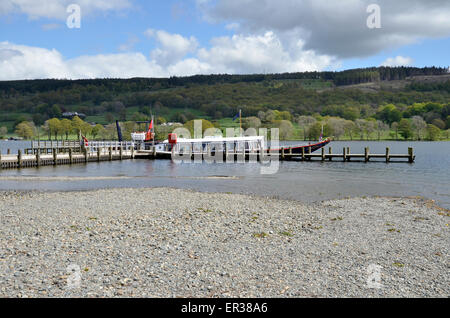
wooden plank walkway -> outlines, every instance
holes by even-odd
[[[408,154],[390,154],[390,148],[386,148],[386,152],[382,154],[371,154],[368,147],[365,148],[364,154],[350,153],[350,148],[343,148],[343,153],[332,153],[332,148],[329,146],[328,153],[324,147],[320,151],[313,153],[306,153],[302,147],[302,154],[296,154],[292,153],[292,148],[282,148],[281,151],[271,154],[274,155],[279,154],[279,160],[313,161],[314,160],[329,161],[338,160],[346,162],[357,162],[384,161],[388,163],[391,162],[404,162],[413,163],[416,157],[413,148],[408,148]],[[251,158],[260,161],[264,161],[269,154],[265,153],[261,156],[260,151],[256,152],[241,152],[237,153],[233,152],[224,152],[223,155],[224,160],[238,160],[244,158],[247,160]],[[153,150],[149,150],[145,151],[138,151],[136,157],[140,158],[157,159],[172,159],[172,153],[167,151],[161,152],[157,152]],[[190,153],[191,160],[195,158],[195,156],[214,157],[214,155],[209,152],[205,152],[201,153]],[[183,159],[189,156],[188,152]],[[407,159],[400,161],[396,159]]]
[[[68,153],[59,153],[55,150],[52,154],[42,154],[38,152],[34,155],[24,154],[19,150],[17,155],[0,155],[0,169],[12,169],[32,167],[64,165],[106,161],[121,160],[126,160],[135,158],[135,153],[134,149],[127,150],[117,149],[119,150],[105,149],[99,149],[95,152],[90,152],[86,149],[81,153],[76,153],[69,149]]]

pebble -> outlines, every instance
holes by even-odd
[[[448,262],[449,251],[448,212],[418,198],[350,198],[311,204],[270,198],[234,194],[204,193],[176,189],[151,188],[147,189],[112,189],[78,192],[0,192],[0,297],[142,297],[148,295],[155,297],[450,297]],[[371,265],[379,268],[381,288],[370,288],[369,278]],[[75,274],[67,269],[71,266],[78,270]],[[68,283],[75,284],[75,288],[69,288]]]

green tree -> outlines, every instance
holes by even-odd
[[[412,123],[412,127],[416,133],[416,136],[418,140],[422,140],[422,132],[427,128],[427,124],[426,123],[421,116],[416,115],[411,118]]]
[[[92,133],[93,127],[92,125],[91,127],[91,124],[84,122],[83,123],[81,130],[82,134],[86,136]]]
[[[202,123],[202,135],[207,129],[211,128],[215,128],[213,124],[209,121],[204,119],[199,119]],[[183,126],[190,131],[192,138],[194,135],[194,124],[195,120],[190,120],[192,121],[189,121]]]
[[[324,122],[317,122],[311,126],[308,131],[308,136],[309,140],[319,140],[319,138],[322,132],[322,128],[323,126],[324,137],[331,136],[332,134],[332,128],[327,124],[322,123]]]
[[[77,135],[81,132],[84,125],[84,121],[77,116],[75,116],[74,118],[73,116],[71,123],[72,121],[72,128],[73,132],[77,134]]]
[[[290,120],[281,120],[277,122],[277,126],[279,129],[279,136],[281,140],[286,140],[291,139],[294,133],[294,127]]]
[[[446,127],[446,123],[442,120],[438,118],[437,118],[433,120],[431,124],[432,124],[440,129],[445,129]]]
[[[49,136],[54,135],[56,141],[58,135],[62,130],[61,122],[60,120],[56,118],[53,118],[46,121],[46,123],[48,128]]]
[[[38,126],[40,126],[44,124],[46,119],[48,118],[43,115],[44,114],[39,113],[35,113],[34,115],[33,113],[33,122]]]
[[[308,135],[308,133],[307,133],[310,127],[316,123],[317,121],[314,117],[310,116],[299,116],[297,119],[297,121],[298,125],[302,128],[303,132],[304,140],[306,140]]]
[[[346,120],[344,126],[344,128],[345,134],[349,136],[351,141],[353,141],[353,136],[356,132],[357,134],[357,128],[354,122],[350,120]]]
[[[3,126],[1,127],[0,128],[0,138],[5,138],[8,133],[8,131],[7,127]]]
[[[395,139],[396,140],[400,139],[398,138],[399,130],[399,123],[397,122],[395,122],[391,124],[391,129],[394,131]]]
[[[434,141],[439,140],[441,132],[441,130],[437,127],[435,125],[429,124],[427,126],[427,139],[431,141]]]
[[[62,119],[60,123],[61,125],[61,133],[66,135],[66,140],[68,140],[69,136],[69,135],[72,131],[73,130],[72,126],[72,122],[68,119],[64,118],[66,119]]]
[[[35,134],[35,128],[34,123],[26,121],[25,122],[19,123],[16,127],[15,133],[19,136],[25,139],[31,139]]]
[[[101,136],[103,132],[103,130],[105,130],[105,128],[103,126],[103,125],[98,124],[92,128],[92,135],[94,139],[99,135]]]
[[[257,129],[260,128],[261,124],[261,120],[257,117],[251,116],[253,117],[248,117],[243,120],[243,127],[244,129],[253,128]]]
[[[378,140],[381,140],[381,137],[383,133],[389,130],[389,125],[379,120],[377,120],[376,123],[376,127],[378,138]]]
[[[401,119],[398,126],[398,130],[400,134],[403,138],[407,140],[411,138],[413,134],[413,133],[410,121],[406,119]]]
[[[345,128],[346,120],[343,119],[338,117],[330,117],[327,121],[327,126],[328,124],[333,132],[333,136],[338,140],[343,136],[345,132]]]
[[[377,118],[381,120],[390,124],[394,122],[398,122],[402,117],[402,113],[397,109],[395,105],[391,104],[389,104],[379,109],[377,114]]]
[[[156,122],[159,124],[163,124],[168,122],[167,121],[166,118],[159,116],[156,118]]]
[[[49,117],[61,118],[60,117],[62,116],[62,112],[60,107],[59,106],[59,105],[54,104],[56,105],[53,105],[51,109],[48,113]]]

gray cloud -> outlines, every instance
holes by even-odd
[[[219,0],[212,2],[203,0],[198,2],[208,21],[226,23],[239,23],[238,32],[253,34],[274,31],[286,46],[300,39],[306,42],[304,48],[313,50],[320,54],[332,55],[341,58],[364,57],[378,53],[384,50],[412,43],[423,38],[436,38],[450,36],[450,0],[354,0],[340,1],[318,0]],[[366,24],[369,13],[366,12],[368,5],[376,2],[381,8],[382,29],[369,29]]]
[[[23,54],[21,51],[13,49],[0,49],[0,61],[6,61],[16,56],[22,56]]]

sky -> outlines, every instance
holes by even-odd
[[[316,71],[336,71],[354,68],[378,66],[449,66],[450,38],[450,1],[446,0],[214,0],[168,0],[164,1],[120,0],[0,0],[0,80],[40,79],[45,78],[72,79],[189,76],[197,74],[241,74]]]

